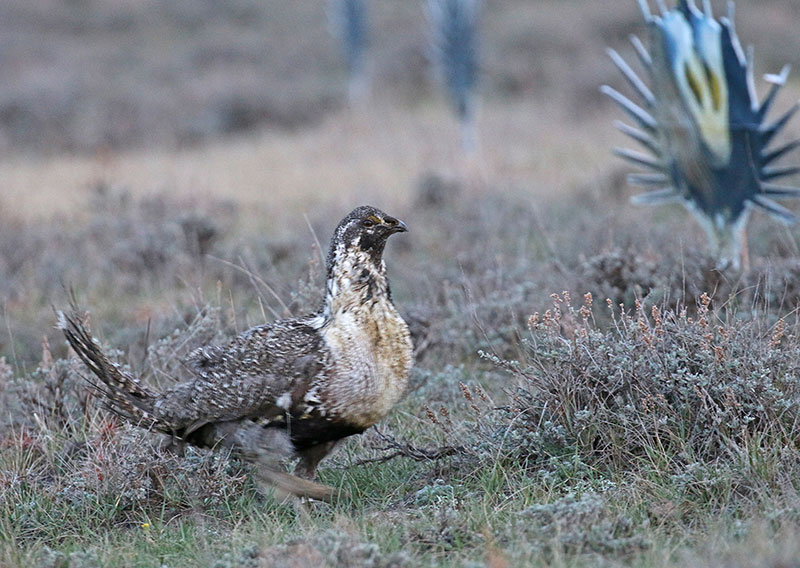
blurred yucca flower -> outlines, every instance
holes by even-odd
[[[692,0],[680,0],[674,9],[668,10],[662,0],[658,1],[660,15],[651,13],[647,0],[638,0],[649,30],[649,52],[637,37],[631,38],[638,56],[650,79],[649,87],[614,50],[608,50],[611,58],[644,103],[642,107],[607,85],[601,90],[616,101],[637,124],[638,129],[618,121],[617,127],[644,147],[648,154],[618,148],[614,150],[617,155],[652,172],[629,175],[629,183],[656,189],[634,197],[634,203],[651,204],[679,201],[693,212],[705,230],[721,265],[739,268],[744,241],[744,230],[751,210],[754,206],[787,223],[795,222],[795,215],[771,198],[800,196],[800,189],[773,184],[774,180],[797,173],[800,168],[775,166],[777,160],[800,145],[800,139],[771,150],[767,148],[798,108],[797,104],[772,124],[764,121],[777,93],[785,83],[789,70],[787,65],[779,75],[768,75],[764,78],[773,85],[760,105],[755,92],[751,49],[745,57],[733,25],[733,2],[729,3],[729,17],[715,20],[708,0],[704,0],[702,12]]]
[[[340,39],[349,77],[349,96],[351,101],[363,98],[367,94],[368,86],[366,56],[368,41],[368,21],[366,0],[329,0],[329,18],[332,34]]]
[[[474,122],[475,102],[475,92],[478,76],[478,19],[480,4],[479,0],[428,0],[428,11],[433,33],[433,55],[450,100],[460,122],[463,148],[470,151],[475,149],[477,139]]]

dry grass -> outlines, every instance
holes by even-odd
[[[442,103],[418,111],[377,102],[365,109],[337,112],[317,125],[292,133],[265,132],[242,138],[179,151],[143,150],[106,154],[93,157],[12,158],[0,163],[0,175],[4,180],[3,202],[13,205],[13,217],[24,220],[43,219],[55,214],[73,214],[86,211],[93,187],[102,182],[125,188],[139,198],[167,192],[178,199],[230,199],[247,211],[246,223],[265,215],[273,219],[277,210],[298,214],[338,206],[343,209],[365,201],[393,209],[408,208],[416,182],[423,173],[431,171],[461,179],[477,190],[485,190],[487,184],[516,191],[527,190],[536,201],[571,192],[577,187],[593,186],[617,166],[605,150],[613,134],[604,117],[578,124],[537,101],[520,101],[512,103],[487,102],[480,111],[481,151],[473,159],[460,156],[457,127]],[[592,129],[596,136],[583,135]]]

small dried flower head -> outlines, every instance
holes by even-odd
[[[468,386],[462,382],[459,382],[458,384],[463,396],[467,401],[469,403],[470,407],[476,415],[480,415],[481,413],[480,409],[475,403],[474,399],[470,391]]]
[[[423,408],[429,420],[435,425],[439,426],[443,426],[436,416],[434,412],[426,405],[424,405]]]
[[[771,338],[770,344],[770,348],[773,349],[777,348],[780,344],[784,336],[785,332],[785,322],[784,318],[780,318],[776,323],[773,334]]]

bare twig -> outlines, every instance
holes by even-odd
[[[398,442],[394,436],[382,433],[378,428],[374,428],[375,432],[384,443],[381,447],[375,448],[380,451],[390,451],[390,453],[374,458],[367,458],[356,461],[354,465],[363,465],[371,463],[385,463],[397,457],[405,457],[419,462],[432,461],[459,454],[463,455],[469,453],[467,449],[463,446],[441,446],[437,448],[423,448],[417,447],[408,442]]]

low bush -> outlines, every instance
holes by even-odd
[[[524,360],[510,361],[486,355],[519,380],[504,411],[504,424],[513,434],[515,457],[533,464],[566,455],[576,455],[593,467],[618,473],[653,470],[665,475],[683,475],[695,468],[736,465],[758,480],[776,484],[782,471],[774,467],[781,457],[796,453],[800,439],[800,368],[797,320],[780,319],[769,327],[760,320],[737,318],[735,312],[721,313],[710,310],[711,297],[702,294],[693,317],[685,311],[662,310],[655,306],[648,310],[638,301],[632,313],[608,300],[606,309],[613,324],[604,328],[596,327],[592,295],[587,294],[581,307],[572,306],[568,293],[553,296],[553,308],[530,317],[530,334],[523,340]]]

